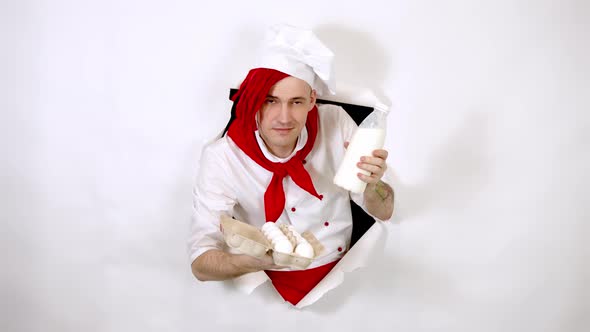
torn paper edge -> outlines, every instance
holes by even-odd
[[[386,232],[386,227],[392,223],[386,222],[377,221],[346,254],[324,279],[303,298],[295,307],[300,309],[314,303],[331,290],[342,284],[344,280],[344,273],[354,271],[360,268],[365,267],[370,256],[374,254],[374,250],[378,247],[382,232]],[[271,279],[262,271],[246,274],[232,280],[238,290],[249,295],[259,286]]]

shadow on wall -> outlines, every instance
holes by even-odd
[[[482,110],[481,107],[475,107],[466,113],[470,114],[447,142],[441,145],[430,162],[424,179],[420,184],[404,185],[396,175],[394,179],[398,201],[396,214],[399,221],[422,214],[434,208],[444,210],[461,208],[468,202],[474,198],[473,194],[482,188],[486,181],[485,174],[486,156],[488,144],[488,134],[486,110]],[[394,58],[369,32],[358,30],[344,25],[332,24],[318,25],[314,30],[319,37],[335,54],[335,71],[337,87],[340,85],[372,89],[379,98],[385,101],[390,101],[388,95],[393,94],[382,90],[388,75],[396,70],[392,66]]]
[[[335,53],[334,64],[335,77],[337,90],[340,85],[354,87],[371,89],[379,99],[386,102],[390,102],[389,94],[382,90],[388,74],[392,71],[391,65],[393,61],[392,55],[387,52],[369,32],[362,31],[341,25],[330,24],[316,26],[313,30],[322,41]]]
[[[433,211],[444,214],[448,221],[448,216],[459,214],[471,207],[470,202],[476,200],[488,182],[489,174],[489,128],[488,117],[482,110],[474,109],[447,141],[440,146],[431,161],[427,171],[428,175],[423,182],[417,185],[403,185],[397,177],[394,182],[398,203],[396,210],[397,220],[403,220]],[[457,296],[459,289],[452,279],[431,267],[430,263],[410,260],[396,252],[387,252],[386,247],[387,232],[382,232],[377,243],[375,254],[364,268],[345,274],[345,287],[339,287],[331,291],[309,309],[324,314],[337,312],[344,304],[355,300],[355,294],[362,292],[369,292],[372,298],[383,298],[377,303],[388,303],[392,296],[397,295],[433,303],[446,303]]]
[[[461,209],[468,202],[474,199],[474,193],[478,192],[485,184],[487,174],[485,167],[487,163],[488,137],[487,110],[474,106],[468,113],[469,115],[446,143],[440,145],[429,164],[424,180],[420,183],[409,185],[402,183],[394,171],[394,183],[397,197],[396,220],[404,220],[425,213],[433,208],[438,210]],[[335,54],[335,71],[337,87],[341,85],[362,88],[370,88],[382,101],[391,102],[389,97],[393,93],[382,90],[388,75],[396,70],[392,66],[394,58],[370,33],[342,25],[332,24],[318,25],[313,29],[319,37]]]
[[[396,210],[397,220],[405,220],[435,211],[438,213],[451,214],[470,208],[472,202],[478,199],[479,195],[489,181],[491,156],[490,151],[489,117],[486,112],[480,108],[473,108],[458,129],[450,135],[448,140],[439,146],[425,169],[425,175],[421,183],[406,185],[396,176],[394,181],[398,203]]]

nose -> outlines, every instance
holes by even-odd
[[[286,102],[282,102],[280,105],[279,115],[277,119],[279,122],[284,123],[288,123],[291,121],[292,117],[291,107],[290,103]]]

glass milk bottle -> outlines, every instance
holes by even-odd
[[[367,183],[358,178],[357,173],[361,173],[366,175],[370,175],[370,173],[357,167],[357,164],[362,156],[372,156],[372,152],[377,149],[382,149],[384,145],[387,121],[387,116],[389,109],[387,106],[381,103],[375,103],[374,111],[363,120],[355,132],[348,146],[343,160],[334,178],[334,183],[339,186],[354,193],[361,193],[365,190]]]

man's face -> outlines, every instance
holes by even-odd
[[[308,112],[314,107],[316,99],[316,92],[304,81],[294,77],[289,76],[276,83],[270,90],[261,109],[258,113],[258,129],[266,145],[271,152],[278,157],[287,157],[293,150],[297,141],[298,136],[305,125]]]

